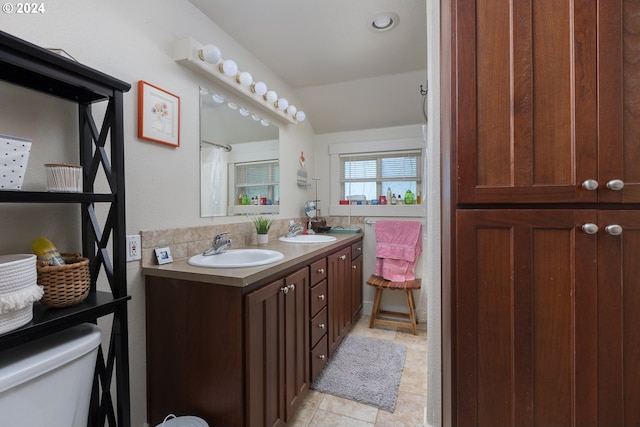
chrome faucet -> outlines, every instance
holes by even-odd
[[[285,237],[293,237],[302,232],[304,229],[301,223],[297,222],[290,226],[290,227],[288,232]]]
[[[204,251],[202,254],[206,256],[219,254],[224,252],[227,248],[231,246],[233,240],[229,239],[223,240],[224,237],[229,235],[229,232],[225,232],[216,235],[212,243],[212,247]]]

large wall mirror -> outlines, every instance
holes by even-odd
[[[214,90],[207,88],[200,88],[200,176],[201,216],[206,217],[251,214],[272,214],[279,213],[280,188],[279,183],[279,127],[262,118],[239,103],[228,99]]]

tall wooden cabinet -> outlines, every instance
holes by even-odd
[[[127,302],[130,298],[127,292],[125,244],[125,209],[123,103],[123,93],[131,89],[129,84],[0,31],[0,80],[73,102],[78,105],[79,147],[79,161],[83,168],[83,191],[79,193],[68,193],[29,191],[0,191],[0,203],[38,203],[72,204],[80,206],[82,230],[82,254],[90,260],[91,280],[90,293],[86,300],[72,307],[53,309],[40,304],[34,305],[33,320],[22,327],[0,335],[0,350],[42,337],[84,322],[96,323],[98,318],[113,314],[108,352],[99,349],[88,422],[88,426],[130,426],[129,374],[127,318]],[[106,113],[100,129],[96,124],[92,112],[92,104],[106,102]],[[107,178],[108,192],[95,192],[94,183],[100,178]],[[96,284],[103,273],[110,287],[110,292],[97,291]],[[108,212],[107,219],[100,219],[102,207]],[[37,150],[41,141],[34,141],[33,149]],[[112,395],[112,379],[116,394]],[[7,216],[2,221],[12,221]],[[11,103],[10,98],[1,101]],[[26,120],[24,116],[15,120]]]
[[[451,142],[450,150],[443,150],[444,190],[444,242],[443,319],[444,425],[469,426],[529,426],[640,425],[640,370],[635,362],[640,354],[640,293],[637,255],[640,251],[640,167],[640,2],[628,0],[594,2],[589,0],[488,2],[453,0],[442,6],[450,20],[443,23],[444,55],[452,66],[443,74],[444,90],[452,95],[442,103],[451,126],[443,131],[444,140]]]

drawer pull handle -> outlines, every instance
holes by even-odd
[[[608,189],[616,191],[622,190],[624,187],[624,183],[622,180],[618,179],[614,179],[609,181],[606,185]]]
[[[325,272],[324,268],[321,268],[316,271],[320,274],[324,274]]]
[[[318,323],[318,328],[323,329],[325,329],[326,325],[323,323],[319,324]]]
[[[323,354],[318,356],[320,360],[325,360],[326,358],[327,357]]]
[[[599,185],[599,184],[596,180],[592,179],[587,179],[582,183],[582,187],[587,190],[592,191],[597,189]]]
[[[326,298],[324,294],[320,294],[319,296],[318,294],[318,299],[321,300],[325,300],[325,298]]]
[[[343,261],[346,259],[346,255],[343,255],[338,258]]]
[[[599,229],[597,225],[592,223],[587,223],[583,225],[582,226],[582,230],[587,234],[592,235],[597,233]]]
[[[621,226],[617,224],[613,224],[605,227],[605,231],[610,235],[615,236],[621,235],[623,230]]]

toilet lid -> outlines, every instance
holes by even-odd
[[[167,420],[163,423],[158,424],[156,427],[209,427],[207,423],[202,419],[198,417],[192,416],[182,416]]]

